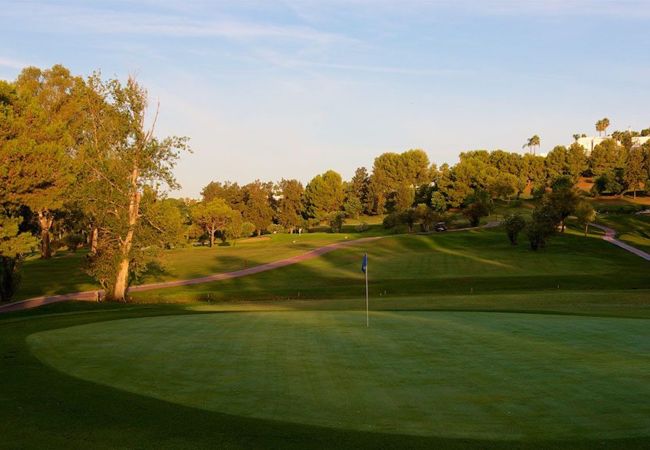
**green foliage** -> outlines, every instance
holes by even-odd
[[[279,184],[279,188],[281,197],[278,203],[277,213],[278,221],[282,226],[291,232],[300,226],[303,220],[302,213],[304,209],[303,199],[304,195],[304,189],[301,183],[297,180],[288,180],[282,179]]]
[[[345,222],[345,218],[346,216],[344,212],[340,211],[338,212],[332,212],[328,217],[328,222],[332,232],[336,233],[340,233]]]
[[[20,282],[20,273],[19,275],[20,264],[25,254],[32,251],[37,244],[37,240],[28,233],[21,233],[19,230],[21,219],[9,217],[0,213],[0,302],[10,301],[14,295]]]
[[[514,213],[505,217],[504,224],[505,229],[509,240],[512,245],[517,245],[518,241],[518,236],[521,231],[526,227],[526,222],[522,215],[518,213]]]
[[[306,210],[309,217],[322,221],[329,217],[330,214],[341,210],[344,200],[344,194],[341,176],[335,171],[330,170],[321,175],[318,175],[311,180],[305,189]]]
[[[574,212],[580,200],[580,197],[576,189],[572,185],[571,180],[568,176],[566,179],[562,178],[556,180],[552,192],[547,193],[543,201],[558,216],[562,232],[564,232],[566,218]]]
[[[526,229],[528,240],[529,238],[530,248],[535,251],[546,246],[549,238],[554,234],[561,219],[557,211],[553,208],[549,202],[544,202],[534,209],[532,215],[532,220],[527,224]]]
[[[583,200],[579,202],[575,209],[574,214],[579,224],[584,227],[584,233],[586,238],[588,231],[588,225],[596,219],[596,213],[591,203]]]
[[[86,240],[82,234],[71,233],[64,236],[64,242],[67,248],[73,252],[75,252],[84,244]]]
[[[227,228],[232,221],[234,217],[239,216],[241,222],[241,216],[239,212],[233,210],[223,199],[216,198],[206,203],[202,202],[195,205],[192,209],[192,220],[196,223],[207,233],[210,239],[210,246],[214,246],[214,240],[217,232],[225,233]],[[236,225],[230,231],[235,234],[237,233]]]
[[[605,141],[595,146],[590,155],[589,162],[590,169],[593,174],[599,176],[615,169],[623,166],[624,162],[624,149],[615,139],[606,139]]]
[[[201,192],[202,200],[208,202],[216,198],[220,198],[226,201],[226,202],[231,208],[241,210],[244,208],[244,189],[235,182],[226,181],[222,183],[213,181],[206,185]]]
[[[441,213],[447,210],[447,203],[445,198],[439,191],[435,191],[431,194],[430,203],[431,207],[435,212]]]
[[[258,236],[272,223],[273,217],[273,210],[270,203],[273,194],[272,189],[272,183],[263,183],[258,180],[243,187],[244,193],[244,203],[243,216],[245,220],[254,224],[256,228],[256,232]]]
[[[493,208],[493,204],[488,192],[481,190],[477,190],[465,200],[465,207],[463,210],[463,215],[465,215],[469,221],[471,227],[479,226],[481,218],[489,215]]]
[[[355,195],[352,194],[347,197],[343,207],[346,217],[351,218],[357,219],[363,210],[363,206],[361,200]]]

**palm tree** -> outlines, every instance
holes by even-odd
[[[600,137],[602,134],[604,131],[606,136],[606,131],[610,124],[610,122],[608,118],[604,118],[602,119],[597,121],[595,125],[596,129],[599,133]]]
[[[541,141],[539,136],[538,135],[534,135],[528,139],[527,143],[522,146],[522,148],[528,147],[529,151],[532,149],[532,153],[535,154],[535,148],[539,149],[540,143]]]

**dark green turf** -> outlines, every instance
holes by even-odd
[[[650,443],[647,437],[558,441],[540,440],[506,441],[474,440],[372,433],[319,427],[235,416],[178,405],[130,393],[74,378],[43,365],[28,349],[26,337],[34,333],[78,325],[118,319],[168,315],[187,314],[186,310],[174,305],[162,306],[73,304],[51,305],[40,310],[0,316],[0,377],[2,381],[0,392],[0,428],[2,448],[267,448],[497,448],[551,448],[574,449],[603,448],[647,448]],[[586,304],[581,308],[585,314],[590,312]]]
[[[650,328],[647,320],[467,312],[373,312],[371,328],[365,327],[365,315],[359,312],[302,312],[296,311],[163,317],[99,323],[30,335],[28,341],[36,355],[49,365],[79,378],[188,406],[241,416],[356,430],[447,437],[503,440],[514,439],[572,439],[650,436]]]

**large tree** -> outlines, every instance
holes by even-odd
[[[303,220],[302,213],[304,207],[303,203],[304,189],[302,183],[294,179],[282,179],[278,186],[280,195],[277,211],[278,222],[286,229],[293,233],[301,224]]]
[[[273,217],[273,210],[271,204],[273,192],[273,183],[265,183],[258,180],[243,187],[244,195],[243,218],[249,222],[255,224],[256,232],[258,236],[272,223]]]
[[[244,190],[235,182],[226,181],[224,182],[211,182],[202,189],[201,193],[203,200],[208,202],[216,198],[223,198],[233,209],[244,210]]]
[[[305,189],[305,198],[307,215],[320,221],[325,220],[330,214],[341,210],[344,202],[344,190],[341,176],[333,170],[329,170],[323,174],[315,176],[308,184]]]
[[[191,209],[192,220],[202,228],[209,235],[210,248],[214,245],[215,235],[219,232],[224,233],[232,220],[234,212],[241,217],[239,212],[234,210],[228,205],[224,199],[219,198],[215,198],[210,201],[198,203]]]
[[[148,186],[154,191],[166,186],[177,187],[172,171],[181,151],[187,149],[187,138],[173,137],[158,139],[154,135],[157,111],[149,126],[145,123],[147,107],[147,92],[131,76],[124,84],[117,80],[104,81],[96,74],[88,78],[85,98],[86,110],[84,115],[86,122],[84,140],[77,157],[80,169],[77,182],[78,188],[87,194],[85,204],[93,211],[104,211],[98,219],[99,240],[97,253],[90,260],[90,273],[96,277],[105,289],[107,299],[125,302],[128,287],[133,278],[132,272],[143,252],[151,243],[141,238],[149,232],[162,233],[166,232],[148,213],[149,208],[143,208],[143,193]]]
[[[647,174],[644,168],[644,160],[643,149],[639,147],[634,147],[627,152],[624,173],[624,180],[628,190],[632,190],[634,198],[636,198],[636,192],[640,187],[642,182],[646,181]]]
[[[598,176],[611,171],[617,168],[623,167],[624,161],[624,149],[615,139],[607,139],[595,146],[590,155],[589,160],[590,169],[594,175]]]
[[[5,302],[10,300],[16,291],[20,280],[19,273],[19,269],[21,261],[24,255],[32,250],[37,245],[37,241],[30,233],[20,233],[19,226],[22,219],[10,217],[0,212],[0,301]]]
[[[12,85],[4,84],[2,91],[3,124],[0,128],[0,163],[3,167],[0,171],[0,184],[4,185],[5,193],[4,202],[27,206],[35,215],[40,229],[41,245],[41,256],[48,259],[51,255],[50,233],[54,220],[55,210],[60,209],[68,195],[73,180],[72,161],[81,132],[80,126],[82,117],[80,113],[83,80],[73,76],[64,66],[56,65],[49,69],[44,70],[34,67],[25,68]]]

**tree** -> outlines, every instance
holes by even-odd
[[[236,243],[237,239],[250,235],[255,230],[255,226],[249,222],[244,222],[244,221],[240,212],[236,210],[232,210],[230,217],[221,233],[221,237],[223,242],[230,240]]]
[[[592,188],[592,192],[599,195],[606,193],[614,194],[614,195],[622,193],[624,191],[624,187],[616,175],[615,171],[612,171],[601,174],[599,177],[597,177]]]
[[[19,230],[21,219],[9,217],[4,214],[0,214],[0,301],[4,302],[10,301],[16,291],[20,281],[19,270],[23,256],[38,245],[38,241],[30,233],[21,233]]]
[[[525,177],[527,187],[532,190],[532,186],[537,185],[545,185],[547,176],[546,172],[545,159],[544,157],[530,154],[525,154],[522,159],[522,177]]]
[[[568,166],[568,153],[566,147],[562,146],[555,146],[548,154],[545,160],[546,170],[548,179],[552,180],[558,177],[568,174],[569,171]]]
[[[286,229],[293,233],[295,229],[299,227],[303,220],[302,213],[304,207],[303,203],[304,191],[303,185],[297,180],[288,180],[282,179],[279,184],[280,198],[277,211],[278,222]]]
[[[576,217],[579,224],[584,227],[584,234],[587,238],[589,224],[594,221],[596,217],[596,213],[593,207],[589,202],[585,201],[581,201],[576,207],[574,213]]]
[[[404,211],[410,208],[413,204],[415,197],[415,192],[412,186],[405,183],[398,185],[392,194],[390,200],[390,210],[395,212],[399,212]]]
[[[493,205],[489,194],[485,191],[477,190],[465,201],[466,206],[463,210],[463,214],[467,217],[470,223],[470,226],[475,227],[479,225],[481,217],[487,216],[491,213]]]
[[[233,210],[223,199],[215,198],[213,200],[196,204],[192,210],[192,219],[209,235],[211,248],[214,244],[214,240],[217,232],[224,232],[232,219],[233,215]]]
[[[105,290],[107,300],[126,301],[126,292],[136,268],[143,266],[139,262],[145,248],[151,246],[143,237],[150,233],[165,233],[164,229],[149,216],[143,204],[143,194],[147,187],[177,187],[172,171],[181,151],[188,149],[187,138],[173,137],[159,139],[154,136],[155,116],[150,128],[146,128],[147,93],[131,76],[124,85],[117,80],[102,81],[97,73],[88,79],[85,94],[84,135],[76,158],[80,167],[76,182],[77,188],[87,196],[83,206],[93,211],[105,211],[98,220],[99,238],[97,253],[90,259],[89,272],[96,277]]]
[[[602,136],[603,132],[604,132],[606,136],[606,131],[610,124],[610,122],[608,118],[604,118],[602,119],[597,121],[595,125],[596,130],[598,131],[600,136]]]
[[[447,204],[444,196],[438,191],[434,191],[431,195],[430,201],[431,209],[439,213],[441,213],[447,210]]]
[[[560,179],[555,182],[552,192],[546,194],[544,201],[550,209],[554,211],[558,218],[558,222],[561,226],[561,231],[564,232],[565,228],[565,221],[568,216],[574,213],[580,199],[580,197],[576,189],[572,187],[571,180],[566,181]]]
[[[272,223],[273,217],[273,211],[270,203],[272,195],[272,183],[263,183],[258,180],[243,187],[244,193],[244,203],[243,216],[245,220],[254,224],[256,228],[256,233],[259,237],[262,232]]]
[[[538,151],[541,144],[541,140],[539,136],[538,135],[534,135],[528,139],[526,144],[523,145],[522,148],[526,148],[526,147],[533,153],[531,154],[535,155],[537,149]]]
[[[518,184],[518,180],[516,176],[509,173],[500,173],[492,183],[490,187],[490,191],[494,198],[499,198],[505,200],[509,202],[512,196],[517,192]]]
[[[566,154],[566,166],[568,174],[577,182],[579,178],[588,168],[586,152],[584,147],[576,142],[574,142],[569,147]]]
[[[514,213],[516,214],[509,215],[505,217],[504,224],[507,235],[512,245],[517,245],[518,237],[519,233],[524,229],[526,225],[526,221],[524,219],[519,213]]]
[[[323,222],[331,213],[340,211],[343,205],[344,199],[343,183],[340,175],[332,169],[322,174],[314,177],[305,188],[305,192],[306,208],[308,216]]]
[[[644,168],[644,156],[642,148],[631,148],[627,154],[626,162],[624,172],[624,180],[627,188],[632,190],[634,198],[636,198],[636,192],[640,187],[641,183],[647,179],[647,174]]]
[[[543,202],[542,204],[537,206],[533,211],[531,221],[527,224],[526,229],[531,249],[535,251],[545,246],[549,237],[553,235],[560,220],[558,214],[549,203]]]
[[[337,233],[341,232],[341,230],[345,222],[345,214],[341,211],[336,212],[331,212],[328,216],[328,221],[332,232]]]
[[[371,212],[367,207],[369,199],[370,185],[370,179],[366,167],[360,167],[355,170],[355,173],[348,186],[348,196],[354,195],[360,202],[366,210],[367,214]]]
[[[70,186],[74,179],[72,172],[72,152],[80,137],[80,94],[83,82],[79,77],[73,77],[64,66],[56,65],[50,69],[42,70],[32,66],[24,69],[10,89],[5,85],[8,91],[4,101],[5,131],[0,142],[0,165],[5,166],[0,172],[0,184],[5,185],[6,194],[5,201],[27,206],[36,216],[40,230],[42,259],[51,257],[50,236],[55,211],[62,206]]]
[[[346,217],[351,218],[358,218],[361,213],[363,209],[363,205],[359,199],[356,195],[352,194],[347,197],[343,206],[343,209],[345,212]]]
[[[208,202],[216,198],[223,198],[229,206],[234,209],[243,210],[244,206],[244,190],[235,182],[226,181],[224,182],[211,182],[202,189],[201,194],[204,201]]]
[[[611,171],[616,168],[623,167],[624,161],[624,154],[622,146],[615,139],[607,139],[595,146],[590,155],[589,161],[590,169],[594,175],[598,176]]]

